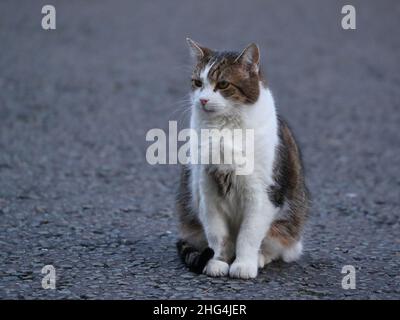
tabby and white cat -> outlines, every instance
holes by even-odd
[[[179,215],[181,239],[177,243],[178,250],[183,260],[191,270],[211,276],[230,276],[236,278],[253,278],[257,276],[258,269],[275,259],[282,258],[286,263],[298,259],[302,252],[302,230],[308,214],[309,198],[305,184],[302,165],[298,147],[288,126],[276,113],[274,101],[270,91],[261,75],[259,48],[253,43],[240,52],[219,52],[204,47],[191,40],[187,39],[196,63],[192,76],[192,101],[191,128],[198,131],[206,128],[253,129],[255,138],[254,169],[253,173],[248,175],[237,175],[235,165],[200,164],[183,166],[179,191],[177,199],[177,210]]]

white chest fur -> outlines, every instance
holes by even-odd
[[[250,197],[261,197],[257,200],[263,205],[267,201],[266,192],[260,192],[260,189],[265,190],[273,181],[273,168],[276,148],[278,143],[277,126],[277,120],[274,102],[273,98],[269,90],[261,87],[260,96],[257,102],[252,105],[239,106],[240,111],[231,117],[211,118],[207,115],[202,114],[200,110],[193,110],[191,121],[191,127],[199,132],[203,129],[215,128],[220,129],[226,128],[233,129],[239,128],[244,130],[249,129],[254,130],[254,169],[251,174],[239,176],[235,175],[236,165],[214,165],[216,170],[227,173],[231,173],[232,187],[226,197],[220,197],[213,182],[208,173],[210,166],[201,164],[191,166],[191,183],[193,206],[197,212],[202,198],[207,193],[207,200],[213,200],[216,204],[218,211],[223,212],[226,218],[239,222],[241,221],[245,206]]]

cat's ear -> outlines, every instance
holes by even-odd
[[[186,38],[187,42],[189,46],[192,57],[197,58],[195,59],[200,60],[211,53],[211,50],[207,48],[200,45],[191,39],[190,38]]]
[[[252,43],[246,47],[239,55],[236,59],[237,60],[234,61],[243,63],[255,68],[257,72],[259,68],[260,59],[260,55],[259,48],[255,43]]]

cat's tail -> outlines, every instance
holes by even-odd
[[[214,255],[214,251],[208,247],[202,251],[198,250],[185,241],[181,239],[176,243],[178,252],[182,260],[191,271],[200,274],[203,270],[207,263]]]

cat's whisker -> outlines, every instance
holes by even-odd
[[[178,114],[178,118],[177,121],[179,122],[183,121],[186,116],[190,115],[192,109],[190,104],[187,104],[181,111],[179,115]]]
[[[186,95],[186,97],[179,100],[174,104],[175,108],[169,113],[169,118],[171,118],[175,116],[178,112],[178,117],[177,121],[180,122],[184,116],[186,116],[191,110],[191,103],[192,105],[191,99],[189,95]]]

